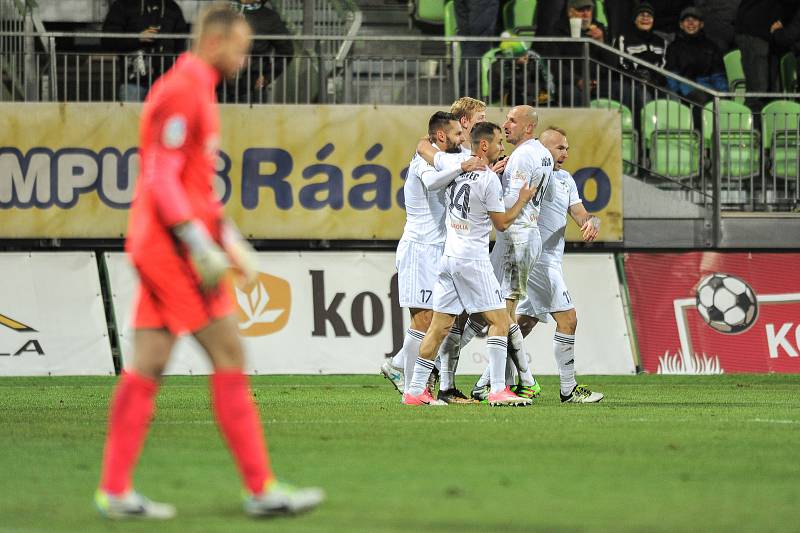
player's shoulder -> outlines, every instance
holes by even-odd
[[[162,110],[167,111],[171,110],[187,112],[195,109],[200,101],[200,93],[196,88],[192,81],[189,77],[182,75],[181,70],[173,68],[166,74],[157,80],[151,91],[152,95],[149,101],[150,106],[155,110]]]

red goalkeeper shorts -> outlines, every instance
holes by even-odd
[[[175,254],[160,254],[159,259],[150,258],[146,260],[134,261],[140,280],[134,314],[133,325],[134,329],[160,329],[165,328],[175,335],[199,331],[215,320],[233,313],[234,310],[228,282],[222,280],[214,290],[202,291],[198,278],[188,260]]]

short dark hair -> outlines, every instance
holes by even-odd
[[[458,121],[458,118],[452,113],[442,111],[438,111],[430,117],[428,125],[428,134],[433,137],[437,131],[448,127],[450,121]]]
[[[212,28],[222,29],[223,34],[229,35],[233,27],[239,23],[248,23],[242,12],[237,11],[227,2],[220,2],[218,1],[203,9],[196,25],[194,39],[197,40]]]
[[[476,124],[471,131],[471,144],[473,148],[477,147],[482,139],[490,142],[494,137],[496,131],[502,131],[500,127],[494,123],[485,121]]]

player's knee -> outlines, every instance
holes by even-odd
[[[517,319],[517,323],[519,326],[522,334],[524,338],[531,332],[537,321],[535,318],[527,315],[519,315]]]
[[[557,318],[557,328],[561,333],[565,333],[570,335],[574,335],[576,331],[577,327],[577,315],[574,309],[563,313],[559,313],[559,316]]]

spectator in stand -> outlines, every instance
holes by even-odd
[[[655,16],[654,7],[649,2],[641,2],[634,12],[634,27],[617,38],[614,43],[615,48],[649,64],[662,68],[666,65],[667,40],[653,31]],[[637,83],[632,87],[631,82],[624,82],[620,84],[612,84],[612,88],[617,98],[634,111],[634,116],[637,116],[636,110],[641,109],[648,99],[653,87],[663,87],[665,80],[662,75],[640,64],[621,58],[619,62],[622,69],[645,83]],[[620,85],[622,90],[620,95]]]
[[[747,92],[768,92],[772,90],[777,90],[778,67],[777,62],[770,52],[770,43],[772,39],[771,29],[781,20],[782,14],[781,3],[777,0],[742,0],[737,13],[735,43],[741,51],[743,67]]]
[[[537,3],[535,21],[536,19],[537,35],[543,35],[550,36],[554,35],[555,30],[562,18],[564,13],[567,8],[567,0],[549,0],[545,1],[541,1]]]
[[[654,31],[660,34],[666,38],[668,42],[672,42],[676,36],[676,30],[680,21],[679,16],[685,8],[695,5],[693,0],[649,0],[658,16],[654,26]]]
[[[497,16],[500,6],[500,0],[454,0],[454,5],[459,35],[464,36],[487,37],[494,37],[498,35],[497,28]],[[480,92],[479,81],[480,63],[479,58],[493,47],[491,42],[462,42],[461,49],[465,65],[461,67],[465,77],[463,94],[468,95],[478,96]]]
[[[770,29],[774,51],[773,56],[779,60],[785,53],[789,52],[794,54],[796,58],[800,55],[800,2],[796,1],[789,2],[784,6],[783,19],[773,23]],[[783,91],[793,92],[797,91],[798,87],[782,87]],[[786,24],[782,23],[784,19],[788,22]]]
[[[179,5],[173,0],[116,0],[110,7],[103,24],[102,31],[108,33],[138,33],[140,38],[128,39],[106,38],[102,40],[105,49],[125,54],[120,62],[122,67],[121,78],[123,80],[119,88],[119,99],[125,101],[143,101],[152,82],[172,65],[177,55],[185,49],[186,39],[154,39],[153,36],[161,33],[182,34],[190,32]]]
[[[695,0],[696,6],[703,12],[705,19],[705,23],[704,30],[708,38],[717,45],[723,55],[735,47],[734,41],[735,31],[735,22],[740,0]]]
[[[637,0],[605,0],[604,3],[608,26],[608,39],[613,42],[622,34],[628,32],[632,29],[632,14],[636,14],[636,8],[640,2]]]
[[[568,0],[566,9],[562,14],[561,18],[547,35],[537,31],[538,35],[561,37],[570,37],[570,18],[582,18],[581,29],[581,37],[590,38],[602,43],[607,43],[606,36],[607,32],[605,26],[595,19],[594,0]],[[581,68],[578,62],[568,61],[562,64],[560,69],[555,65],[553,69],[560,72],[560,80],[558,84],[561,91],[559,105],[564,106],[582,105],[585,91],[588,90],[590,95],[597,96],[598,88],[598,79],[590,79],[587,85],[584,81]],[[581,53],[580,49],[572,45],[561,43],[541,44],[539,49],[542,56],[549,58],[570,57],[578,57]],[[605,55],[599,50],[592,50],[593,58],[599,61],[605,61]]]
[[[614,47],[645,62],[663,69],[666,64],[667,43],[665,38],[653,31],[655,18],[654,7],[648,2],[642,2],[636,9],[634,13],[634,28],[620,36],[614,41]],[[620,63],[621,67],[638,78],[653,84],[663,85],[665,79],[661,75],[645,67],[621,58]]]
[[[502,53],[492,65],[491,70],[491,102],[501,102],[503,106],[516,106],[521,105],[542,106],[550,104],[555,95],[555,85],[545,63],[539,54],[531,50],[525,42],[503,41],[500,46]]]
[[[703,16],[699,9],[692,7],[687,7],[680,14],[680,29],[674,42],[668,46],[666,60],[666,69],[706,87],[720,91],[728,91],[722,54],[713,42],[706,37],[703,30]],[[699,103],[704,103],[707,99],[704,93],[693,88],[688,84],[680,83],[671,78],[667,80],[668,88],[682,96],[687,97]]]
[[[254,39],[248,65],[235,80],[229,80],[225,92],[219,91],[220,101],[231,103],[257,103],[265,101],[264,92],[271,82],[280,76],[294,56],[294,46],[290,40],[264,40]],[[264,35],[290,35],[289,31],[277,12],[266,4],[264,0],[240,0],[232,2],[233,7],[243,13],[255,36]]]

